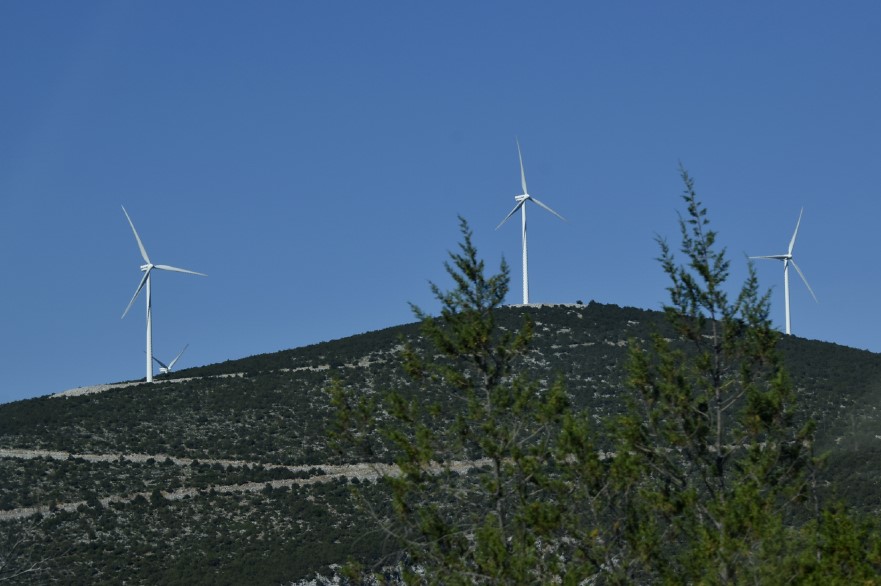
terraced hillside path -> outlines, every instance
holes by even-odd
[[[273,489],[327,482],[343,478],[349,480],[374,481],[381,477],[399,475],[401,470],[395,465],[376,463],[358,463],[343,465],[307,465],[291,466],[236,460],[208,459],[199,458],[198,463],[213,465],[218,464],[224,467],[262,467],[266,469],[285,469],[293,472],[309,474],[302,478],[273,480],[235,484],[216,484],[200,488],[184,487],[169,491],[159,491],[166,499],[175,500],[214,493],[259,492],[269,484]],[[169,461],[181,467],[191,465],[196,459],[169,456],[164,454],[78,454],[62,451],[11,449],[0,449],[0,458],[13,458],[26,459],[47,458],[62,460],[73,458],[94,462],[128,460],[132,462]],[[80,505],[86,505],[86,500],[54,504],[52,508],[48,505],[43,505],[0,511],[0,520],[24,518],[40,514],[47,514],[57,511],[75,511]],[[437,464],[431,469],[438,472],[446,468],[461,473],[490,464],[488,460],[448,462],[446,467]],[[123,495],[113,495],[99,499],[103,507],[113,503],[128,503],[139,497],[149,498],[152,492],[137,492]]]

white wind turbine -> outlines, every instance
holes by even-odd
[[[165,265],[154,265],[150,260],[132,221],[123,206],[123,211],[132,229],[142,256],[146,264],[141,265],[140,269],[144,274],[137,289],[122,316],[125,317],[142,289],[146,286],[146,382],[153,382],[153,364],[152,341],[151,284],[151,271],[155,269],[186,273],[203,276],[207,275],[197,272]]]
[[[796,270],[816,302],[817,298],[801,270],[795,262],[792,254],[803,212],[803,207],[800,212],[795,230],[792,237],[786,254],[763,256],[751,256],[750,259],[770,259],[783,261],[784,265],[784,284],[785,306],[785,331],[787,335],[791,334],[790,304],[789,281],[789,265],[791,264]]]
[[[175,364],[188,347],[188,343],[175,358],[167,365],[154,356],[153,359],[160,367],[160,374],[170,374]]]
[[[545,204],[528,194],[522,157],[519,140],[517,140],[518,155],[520,163],[521,181],[523,193],[514,197],[517,203],[510,213],[509,213],[496,228],[497,230],[513,215],[519,210],[521,210],[522,216],[522,264],[523,286],[523,305],[529,304],[528,269],[527,240],[526,202],[531,201],[550,212],[562,220],[567,221],[562,216]]]

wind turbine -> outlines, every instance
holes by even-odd
[[[786,254],[763,256],[751,256],[750,259],[766,259],[779,260],[783,261],[784,271],[785,316],[785,332],[787,335],[791,334],[790,304],[789,281],[789,265],[791,264],[796,270],[816,302],[818,301],[806,278],[801,270],[795,262],[792,254],[803,212],[803,207],[800,212],[795,230],[790,241],[788,249]]]
[[[184,352],[188,347],[188,343],[175,358],[167,365],[154,356],[153,359],[160,367],[160,374],[170,374],[175,364]]]
[[[146,286],[146,382],[153,382],[152,326],[151,301],[151,271],[155,269],[205,276],[205,274],[197,272],[165,265],[155,265],[151,262],[131,219],[122,205],[123,211],[132,229],[145,264],[139,268],[144,274],[131,300],[121,317],[124,318],[127,314],[141,291]]]
[[[523,292],[523,305],[529,304],[528,269],[527,239],[526,202],[531,201],[550,212],[562,220],[567,221],[562,216],[542,202],[529,195],[527,188],[521,150],[517,139],[517,145],[521,176],[522,194],[515,196],[516,205],[511,211],[500,223],[496,228],[497,230],[512,216],[519,210],[521,210],[522,218],[522,258]]]

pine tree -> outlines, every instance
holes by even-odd
[[[434,318],[414,306],[414,313],[422,321],[421,334],[431,350],[422,353],[409,345],[404,353],[405,368],[415,379],[442,386],[453,397],[458,416],[450,429],[439,429],[418,413],[433,413],[418,401],[393,394],[390,400],[397,423],[388,435],[404,455],[398,462],[403,474],[391,481],[396,514],[396,535],[406,544],[411,563],[424,569],[431,583],[526,583],[540,581],[550,569],[538,544],[552,526],[543,517],[554,518],[554,500],[547,497],[543,483],[563,413],[569,406],[560,383],[541,390],[518,371],[532,337],[532,323],[526,320],[518,332],[506,332],[496,326],[496,314],[508,293],[509,273],[503,260],[498,273],[486,277],[484,262],[478,258],[466,220],[460,219],[463,242],[444,267],[456,286],[445,292],[433,283],[431,288],[441,306],[440,315]],[[468,462],[472,469],[463,475],[454,471],[455,462]]]
[[[819,571],[824,558],[815,538],[832,523],[850,527],[846,512],[821,511],[813,485],[813,423],[797,421],[794,392],[777,349],[779,335],[770,323],[768,293],[761,294],[751,263],[746,280],[732,300],[726,289],[730,268],[723,249],[719,250],[704,205],[698,200],[691,177],[682,169],[687,216],[680,219],[682,264],[663,239],[659,239],[661,265],[670,279],[670,303],[663,307],[676,336],[671,340],[655,334],[648,349],[637,343],[632,345],[629,384],[633,390],[628,414],[617,421],[618,459],[632,467],[633,478],[629,536],[630,558],[645,580],[679,583],[729,584],[786,582],[796,573]]]

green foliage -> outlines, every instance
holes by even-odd
[[[659,239],[662,267],[670,279],[670,303],[664,310],[676,334],[671,341],[656,333],[647,351],[637,343],[632,344],[629,386],[634,390],[627,415],[616,419],[617,458],[632,464],[632,529],[627,537],[633,557],[624,552],[619,559],[629,563],[628,580],[717,584],[784,583],[798,575],[800,582],[845,583],[878,575],[878,531],[856,523],[844,508],[823,506],[815,486],[817,461],[813,456],[814,424],[797,424],[794,392],[778,350],[778,336],[768,320],[768,294],[760,294],[756,276],[750,264],[748,277],[732,301],[726,289],[729,265],[724,252],[715,247],[716,233],[710,228],[706,210],[697,198],[692,179],[682,170],[687,217],[680,219],[682,265],[665,241]]]
[[[534,324],[528,321],[517,331],[499,327],[495,318],[509,286],[507,267],[487,278],[465,222],[461,221],[463,243],[444,266],[455,285],[448,293],[431,284],[442,309],[438,318],[415,308],[427,346],[407,345],[403,354],[404,369],[416,379],[443,388],[454,400],[456,419],[449,426],[438,423],[443,409],[420,392],[390,393],[385,407],[390,416],[384,423],[371,422],[339,387],[333,392],[341,429],[355,421],[364,426],[378,425],[395,447],[401,475],[389,478],[394,515],[377,519],[406,553],[397,563],[422,570],[406,575],[407,582],[455,584],[596,583],[782,583],[796,575],[804,582],[830,583],[872,579],[880,569],[877,528],[857,523],[844,508],[822,508],[817,490],[812,423],[797,424],[794,392],[778,350],[779,336],[770,325],[768,295],[760,293],[753,268],[732,301],[726,290],[729,266],[688,174],[683,170],[687,216],[680,220],[684,264],[679,264],[665,241],[659,240],[662,266],[670,279],[669,334],[653,334],[649,348],[631,343],[628,386],[632,391],[625,413],[606,417],[606,431],[595,433],[590,412],[574,405],[560,381],[543,389],[524,374]],[[477,469],[463,477],[454,466],[464,460]]]
[[[656,334],[648,352],[635,343],[631,353],[630,385],[634,390],[630,412],[617,421],[621,451],[631,456],[639,479],[635,487],[641,504],[640,520],[651,532],[640,537],[649,560],[645,572],[659,578],[727,584],[756,579],[777,563],[779,552],[765,546],[783,539],[784,527],[805,513],[798,505],[808,502],[813,426],[794,426],[794,394],[777,351],[777,337],[768,318],[768,295],[759,295],[756,276],[750,265],[749,276],[732,302],[725,289],[729,266],[723,251],[715,249],[716,233],[709,228],[706,210],[697,199],[691,178],[682,170],[688,216],[680,221],[684,264],[678,264],[666,241],[660,240],[662,267],[670,278],[670,301],[664,309],[678,336],[671,342]]]
[[[554,457],[553,446],[569,403],[560,383],[543,390],[515,371],[525,356],[532,334],[532,324],[527,319],[517,331],[498,328],[496,314],[508,290],[508,267],[503,261],[498,274],[486,277],[482,260],[478,259],[466,221],[460,220],[463,242],[444,267],[456,286],[447,293],[434,284],[430,286],[441,306],[440,317],[433,317],[414,307],[427,348],[407,344],[403,352],[404,369],[424,387],[441,385],[454,407],[455,419],[447,426],[437,424],[443,406],[430,401],[423,392],[391,393],[384,404],[391,418],[382,424],[382,433],[394,446],[401,475],[387,479],[392,494],[393,516],[385,520],[384,529],[405,549],[407,564],[425,569],[425,578],[435,583],[523,583],[542,579],[556,554],[540,547],[544,527],[552,531],[557,507],[547,499],[548,468]],[[340,415],[343,426],[357,417],[358,409],[343,408]],[[334,400],[338,406],[352,405],[341,397],[337,388]],[[408,580],[420,581],[414,573]]]

